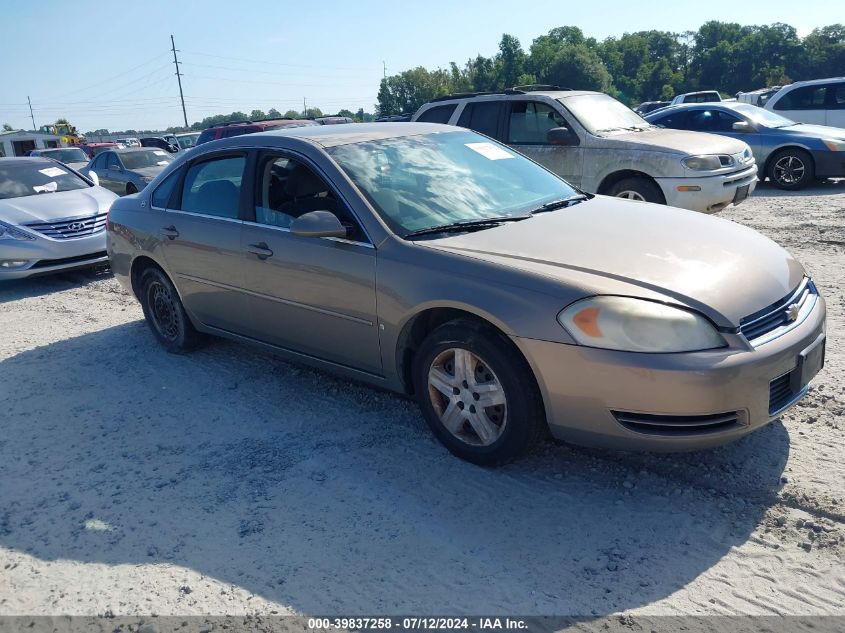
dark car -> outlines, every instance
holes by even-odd
[[[246,120],[225,122],[211,126],[202,132],[196,142],[196,146],[214,140],[283,128],[321,125],[315,121],[307,119],[289,119],[282,118],[268,120],[252,121]]]
[[[107,150],[119,148],[117,144],[113,142],[101,142],[99,143],[89,143],[79,146],[88,156],[89,158],[93,158],[100,153]]]
[[[153,147],[165,150],[171,153],[176,153],[179,151],[179,147],[173,143],[161,137],[145,137],[140,139],[141,147]]]
[[[646,114],[667,106],[670,105],[670,101],[648,101],[642,103],[633,110],[642,116]]]

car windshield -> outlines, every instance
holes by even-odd
[[[795,121],[759,107],[749,104],[736,104],[733,109],[747,117],[757,124],[772,128],[779,128],[797,125]]]
[[[495,142],[469,131],[461,131],[410,136],[342,145],[327,149],[329,153],[355,183],[393,231],[404,237],[414,232],[461,222],[475,222],[493,218],[522,217],[546,203],[577,195],[577,191],[564,181],[526,158]]]
[[[58,160],[64,163],[79,162],[88,162],[88,157],[80,148],[68,148],[66,149],[58,149],[41,151],[40,155]]]
[[[39,194],[43,194],[83,189],[91,186],[88,182],[78,175],[55,163],[48,161],[36,161],[20,163],[0,161],[0,199],[23,197]]]
[[[167,165],[174,159],[164,150],[157,149],[146,151],[133,151],[120,154],[121,160],[125,168],[130,170]]]
[[[195,146],[199,134],[189,134],[187,135],[179,135],[175,137],[177,139],[178,143],[181,148],[187,148]]]
[[[650,128],[650,124],[632,110],[618,101],[607,95],[601,94],[590,94],[562,98],[559,100],[589,133],[601,135],[621,131],[634,131]]]

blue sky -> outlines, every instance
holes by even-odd
[[[845,21],[845,5],[840,1],[812,1],[796,5],[795,0],[680,2],[651,3],[633,0],[584,3],[543,0],[529,2],[461,0],[389,1],[250,2],[243,5],[215,0],[200,2],[145,0],[138,2],[24,0],[4,0],[2,12],[0,122],[26,128],[32,127],[26,102],[30,95],[38,126],[64,115],[82,130],[168,127],[182,121],[169,37],[173,33],[180,53],[189,124],[212,114],[257,108],[302,109],[303,99],[329,113],[344,107],[372,111],[385,62],[389,74],[420,65],[432,68],[455,61],[461,64],[476,54],[492,55],[503,32],[517,36],[526,49],[533,38],[559,25],[575,25],[598,39],[646,29],[691,30],[712,19],[752,24],[787,22],[804,35],[818,26]],[[68,24],[58,24],[57,16],[68,16]]]

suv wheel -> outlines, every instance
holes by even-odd
[[[546,427],[542,400],[531,369],[519,353],[493,329],[472,321],[458,320],[441,325],[425,339],[416,356],[414,374],[416,391],[423,414],[431,430],[450,452],[467,461],[484,466],[500,465],[513,460],[531,448],[541,437]]]
[[[781,189],[792,190],[803,188],[815,179],[813,161],[808,153],[799,149],[786,149],[778,152],[770,159],[767,175],[774,185]]]
[[[140,285],[140,300],[146,321],[158,341],[171,353],[183,353],[195,348],[201,338],[190,322],[173,284],[159,268],[149,268],[142,275]]]
[[[657,184],[651,180],[643,177],[628,177],[620,180],[613,184],[608,191],[608,194],[615,197],[654,203],[665,204],[665,200],[661,190]]]

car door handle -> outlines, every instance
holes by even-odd
[[[168,226],[170,227],[164,227],[160,230],[160,234],[172,240],[179,236],[179,233],[173,225]]]
[[[250,244],[247,249],[250,253],[257,255],[259,259],[264,260],[268,258],[273,256],[273,251],[269,249],[266,243],[262,242],[256,244]]]

